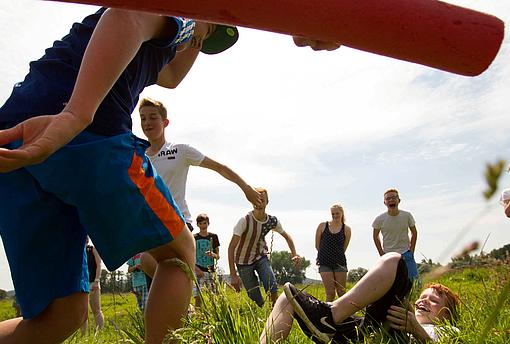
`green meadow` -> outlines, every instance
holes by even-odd
[[[428,281],[446,284],[460,295],[462,300],[461,317],[457,327],[461,330],[458,335],[442,340],[441,343],[494,343],[505,344],[510,343],[510,301],[508,297],[509,290],[510,268],[508,262],[482,267],[457,269]],[[250,301],[245,293],[236,293],[229,288],[223,287],[214,295],[205,292],[203,310],[190,313],[186,321],[187,326],[169,335],[183,343],[236,343],[257,343],[270,309],[267,303],[263,308],[259,308]],[[143,343],[143,318],[137,308],[134,294],[124,294],[102,294],[102,306],[106,324],[104,329],[98,332],[94,331],[92,314],[89,315],[89,328],[87,334],[76,333],[65,343]],[[289,339],[281,343],[312,343],[312,341],[304,336],[295,322]],[[13,317],[12,299],[0,300],[0,321]],[[324,292],[321,285],[304,286],[306,291],[324,300]],[[389,343],[382,333],[365,339],[364,343]],[[420,291],[415,291],[412,296],[413,300]]]

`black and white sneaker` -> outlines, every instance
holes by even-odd
[[[337,331],[335,324],[332,317],[331,306],[327,303],[319,300],[303,291],[299,291],[295,286],[288,282],[284,286],[284,291],[287,298],[293,307],[296,314],[312,334],[315,337],[322,343],[329,343]]]

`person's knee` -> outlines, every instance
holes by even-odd
[[[398,263],[402,257],[402,255],[398,253],[394,252],[390,252],[385,254],[380,258],[384,265],[385,264],[398,264]]]
[[[55,317],[65,316],[67,325],[71,331],[76,330],[82,326],[87,320],[88,316],[88,298],[86,294],[81,295],[75,295],[60,300],[52,307],[50,311]]]
[[[141,268],[144,272],[146,274],[152,278],[154,275],[157,265],[157,263],[154,257],[150,254],[146,252],[143,252],[140,256],[140,262]]]
[[[183,229],[175,239],[167,244],[166,244],[150,250],[149,252],[153,259],[158,263],[162,262],[169,259],[177,258],[185,262],[190,266],[195,266],[195,241],[193,236],[191,232],[190,232],[185,225]]]

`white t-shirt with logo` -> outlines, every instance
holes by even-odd
[[[200,165],[206,156],[196,149],[187,144],[177,144],[166,142],[156,155],[148,156],[155,168],[157,172],[165,182],[171,193],[174,200],[185,219],[189,223],[193,222],[185,199],[186,193],[186,185],[188,172],[191,165],[196,166]]]
[[[385,253],[392,252],[396,252],[402,254],[410,249],[410,241],[408,233],[409,228],[415,226],[415,221],[411,213],[400,209],[398,215],[392,216],[386,212],[378,216],[373,222],[372,227],[381,231],[383,238],[383,250]]]

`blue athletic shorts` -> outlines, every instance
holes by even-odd
[[[41,164],[19,169],[9,173],[0,173],[0,195],[2,199],[0,210],[0,231],[9,263],[17,297],[24,317],[31,318],[41,313],[52,300],[78,292],[88,292],[88,278],[86,259],[84,255],[85,239],[88,234],[109,270],[115,270],[135,254],[166,244],[178,236],[184,227],[185,222],[162,179],[156,173],[145,154],[148,143],[129,133],[111,137],[82,132],[70,143],[56,152]]]

